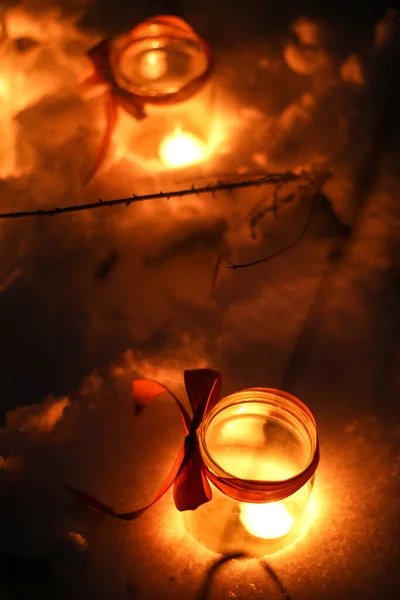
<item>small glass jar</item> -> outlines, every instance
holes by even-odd
[[[318,439],[315,421],[311,412],[300,400],[283,391],[263,388],[254,388],[235,393],[218,402],[202,423],[198,431],[198,438],[203,461],[212,490],[212,500],[193,511],[185,511],[184,516],[186,528],[199,541],[212,551],[225,554],[242,553],[254,556],[261,556],[281,550],[292,542],[299,534],[305,522],[308,502],[312,491],[315,471],[319,458]]]
[[[213,90],[210,79],[213,67],[212,53],[207,43],[184,21],[176,17],[163,15],[141,23],[127,35],[114,43],[111,61],[116,83],[143,102],[147,117],[120,129],[121,141],[129,153],[139,160],[151,161],[161,168],[172,169],[200,162],[207,157],[210,139],[213,97]]]

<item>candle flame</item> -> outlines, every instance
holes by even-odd
[[[246,530],[253,536],[264,539],[275,539],[285,536],[292,529],[294,521],[293,517],[282,503],[273,502],[265,504],[260,504],[244,503],[240,505],[240,519]]]
[[[159,153],[160,158],[163,164],[168,167],[175,167],[184,166],[199,162],[206,157],[206,152],[205,144],[198,137],[193,134],[177,129],[172,135],[168,135],[160,144]]]

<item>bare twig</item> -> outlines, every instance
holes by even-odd
[[[281,255],[295,246],[302,239],[306,232],[311,221],[311,218],[315,204],[315,199],[323,184],[330,175],[324,174],[318,178],[311,187],[313,189],[307,188],[303,188],[303,195],[311,195],[311,201],[307,217],[305,222],[299,233],[294,240],[292,240],[289,244],[270,254],[259,259],[246,263],[237,264],[230,262],[225,268],[236,270],[237,269],[251,267],[265,262]],[[269,210],[276,211],[278,208],[274,206],[269,208]]]
[[[212,276],[211,289],[211,295],[213,295],[215,291],[217,285],[218,277],[220,270],[221,265],[223,258],[223,254],[220,252],[217,257],[217,259],[215,263]]]
[[[272,203],[265,206],[266,200],[265,198],[258,202],[249,214],[250,218],[250,226],[252,238],[256,240],[256,230],[259,222],[265,217],[268,212],[272,213],[275,220],[278,218],[279,200],[278,194],[283,184],[277,183],[273,191],[272,198]]]
[[[133,194],[132,197],[105,201],[101,199],[94,202],[78,205],[72,205],[54,208],[0,213],[0,219],[10,219],[58,215],[75,212],[91,210],[119,205],[124,205],[129,206],[134,203],[149,200],[179,198],[187,196],[204,194],[208,193],[213,195],[217,192],[228,191],[235,189],[241,189],[266,185],[278,184],[305,179],[311,181],[315,181],[316,175],[311,173],[305,172],[299,174],[292,172],[286,172],[278,174],[269,173],[257,178],[240,180],[232,179],[234,180],[219,181],[216,183],[196,188],[192,185],[190,188],[174,191],[153,193],[137,196]]]

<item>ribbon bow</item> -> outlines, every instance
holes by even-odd
[[[81,82],[81,85],[106,85],[107,89],[105,97],[106,119],[106,127],[94,166],[83,183],[86,187],[96,174],[106,157],[117,122],[118,112],[118,107],[122,108],[138,121],[146,118],[145,105],[149,103],[165,105],[178,103],[189,98],[200,89],[210,76],[213,68],[213,58],[211,50],[207,43],[183,20],[177,17],[169,15],[161,15],[147,20],[133,28],[128,34],[122,47],[112,41],[104,40],[87,53],[93,67],[93,73]],[[164,28],[169,28],[169,33],[167,37],[194,41],[200,46],[205,58],[205,69],[190,80],[183,83],[177,90],[154,93],[135,93],[129,90],[129,84],[120,73],[120,62],[133,43],[142,42],[148,38],[156,40],[162,35],[166,36]]]
[[[177,397],[163,385],[155,381],[147,379],[134,380],[133,387],[137,415],[159,395],[163,393],[168,393],[172,395],[179,408],[186,435],[183,446],[180,450],[170,471],[153,500],[145,506],[132,512],[126,513],[117,513],[110,507],[69,485],[64,486],[79,501],[95,511],[124,520],[134,520],[160,499],[173,484],[174,486],[174,501],[178,511],[194,510],[199,506],[211,500],[212,494],[201,455],[197,435],[197,431],[202,421],[218,401],[221,385],[221,373],[209,369],[185,370],[184,377],[186,390],[193,413],[192,418]]]
[[[145,118],[146,114],[144,110],[144,102],[132,93],[122,88],[116,81],[113,72],[110,59],[111,49],[109,40],[104,40],[88,52],[88,57],[91,61],[93,66],[93,71],[91,75],[80,83],[83,85],[99,85],[106,84],[107,88],[105,96],[106,126],[94,165],[85,180],[84,184],[85,188],[91,181],[97,173],[106,158],[114,131],[117,123],[118,113],[118,106],[120,106],[136,119],[141,120]]]

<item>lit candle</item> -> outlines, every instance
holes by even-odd
[[[110,65],[115,83],[125,91],[115,99],[132,115],[137,115],[141,122],[128,142],[136,158],[160,162],[168,168],[180,167],[199,162],[210,154],[210,126],[214,95],[209,84],[213,66],[212,52],[207,43],[199,37],[189,25],[176,16],[160,15],[137,25],[127,36],[123,36],[111,44]],[[136,109],[138,104],[143,105],[143,110]]]
[[[240,506],[240,521],[248,532],[255,537],[265,539],[274,539],[282,537],[289,533],[293,526],[294,520],[292,516],[288,511],[284,504],[275,502],[263,504],[242,503]]]
[[[139,71],[142,76],[147,79],[153,80],[158,79],[164,75],[165,75],[168,69],[167,55],[165,51],[158,49],[154,49],[143,54],[140,60]]]
[[[203,141],[198,137],[191,133],[182,131],[179,127],[174,132],[163,139],[159,148],[159,156],[162,163],[168,167],[174,167],[185,166],[199,162],[205,158],[207,154],[206,147]]]
[[[21,107],[17,104],[20,98],[15,99],[13,93],[17,87],[20,79],[20,74],[12,70],[8,58],[5,54],[2,58],[2,71],[0,77],[0,114],[2,125],[2,141],[0,151],[0,177],[3,178],[13,175],[21,174],[18,164],[16,132],[14,122],[14,116]]]

